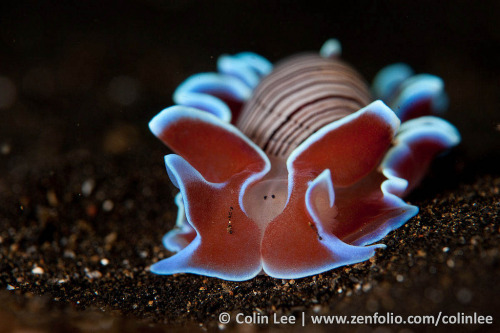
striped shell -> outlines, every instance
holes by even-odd
[[[357,72],[351,67],[337,58],[327,58],[314,54],[304,54],[284,60],[275,67],[272,73],[263,79],[245,105],[237,122],[237,127],[266,152],[269,156],[286,157],[299,145],[313,133],[328,124],[343,117],[359,110],[370,103],[372,99],[368,86]]]

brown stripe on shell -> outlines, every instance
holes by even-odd
[[[256,88],[251,98],[246,103],[238,120],[237,125],[244,133],[264,150],[268,155],[286,157],[301,143],[320,128],[347,115],[357,111],[372,101],[368,86],[357,72],[345,63],[337,59],[326,58],[313,54],[306,54],[293,57],[283,61],[277,65],[271,74],[264,78]]]

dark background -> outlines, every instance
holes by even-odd
[[[469,245],[472,235],[479,235],[480,250],[464,251],[464,265],[451,267],[444,258],[438,265],[428,256],[420,273],[406,270],[404,276],[424,274],[412,284],[406,285],[395,299],[398,304],[413,298],[425,308],[425,284],[435,278],[426,276],[432,264],[445,276],[456,276],[475,264],[471,272],[485,272],[485,281],[498,280],[498,251],[492,254],[491,249],[498,248],[498,204],[500,132],[500,67],[498,63],[500,1],[368,1],[335,3],[331,1],[142,1],[2,1],[0,5],[0,206],[0,287],[15,289],[3,295],[8,313],[33,313],[29,295],[43,295],[50,300],[40,306],[41,313],[65,313],[67,307],[80,311],[94,306],[112,313],[158,322],[213,323],[217,312],[242,310],[244,304],[225,299],[223,304],[213,305],[210,297],[176,292],[185,288],[220,288],[221,281],[188,275],[170,279],[142,273],[147,265],[169,254],[160,247],[161,236],[173,223],[176,212],[172,202],[174,192],[163,167],[163,155],[169,152],[148,132],[147,123],[160,110],[172,104],[171,96],[176,86],[193,73],[215,70],[218,55],[252,50],[274,62],[296,52],[319,49],[325,40],[333,37],[341,40],[344,58],[369,80],[385,65],[404,60],[418,73],[427,72],[443,77],[450,100],[449,110],[443,117],[455,125],[462,135],[462,144],[449,156],[437,164],[428,181],[408,199],[422,208],[422,219],[408,223],[432,225],[450,214],[450,224],[435,232],[450,232],[416,245],[437,254],[445,244]],[[251,306],[290,312],[299,303],[307,312],[315,306],[310,297],[318,292],[306,287],[303,301],[279,297],[271,291],[282,282],[260,277],[253,282],[230,286],[262,291],[270,301]],[[495,305],[499,289],[456,277],[452,284],[466,281],[477,302],[460,309],[485,311]],[[418,227],[396,235],[394,251],[407,251],[418,236]],[[356,289],[349,272],[338,270],[326,274],[331,285]],[[456,301],[457,290],[438,284],[443,296],[435,305],[437,310]],[[110,265],[107,274],[94,258],[111,257],[124,264]],[[333,292],[319,300],[333,309],[343,298]],[[368,276],[380,285],[395,283],[382,273]],[[181,311],[186,304],[202,297],[196,313]],[[98,281],[86,274],[88,266],[102,270],[103,278]],[[391,251],[386,253],[379,264],[390,272]],[[156,292],[164,302],[153,308],[148,302]],[[457,223],[470,218],[476,234]],[[104,296],[90,296],[82,290],[96,287]],[[31,273],[34,266],[44,267],[45,273],[36,277]],[[95,186],[86,196],[81,185],[88,181]],[[399,267],[412,267],[402,253]],[[347,313],[358,306],[354,300],[343,308]],[[69,248],[76,257],[66,255],[73,237],[76,243]],[[67,278],[63,288],[52,282]],[[140,285],[153,284],[155,292]],[[55,299],[62,308],[48,305]],[[476,225],[483,218],[489,226]],[[127,280],[129,270],[135,278]],[[410,305],[401,311],[413,311]]]
[[[429,72],[444,78],[451,101],[448,117],[464,134],[463,146],[474,161],[491,153],[495,138],[498,148],[498,138],[499,76],[497,50],[500,43],[500,26],[497,22],[500,5],[495,1],[466,2],[446,1],[438,2],[362,1],[355,4],[306,1],[145,1],[3,1],[0,8],[0,74],[10,79],[16,88],[17,96],[9,108],[1,110],[3,140],[14,141],[14,154],[28,150],[45,151],[49,145],[55,155],[81,146],[96,152],[102,149],[102,140],[107,130],[123,123],[132,123],[140,131],[147,130],[145,123],[160,110],[171,104],[171,95],[176,86],[189,75],[197,72],[214,70],[217,55],[249,50],[262,54],[273,62],[298,51],[318,50],[328,38],[337,37],[343,45],[343,57],[352,64],[369,80],[385,65],[401,61],[409,63],[418,72]],[[110,84],[114,78],[122,76],[131,78],[138,95],[130,105],[121,105],[109,97]],[[24,131],[23,138],[13,139],[9,131]],[[52,126],[58,137],[45,133]]]

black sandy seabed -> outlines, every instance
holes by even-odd
[[[151,1],[70,2],[1,2],[0,13],[0,332],[153,332],[221,330],[250,332],[264,330],[302,330],[301,325],[241,325],[233,323],[237,313],[267,316],[295,315],[299,322],[304,312],[309,331],[404,332],[437,331],[500,331],[500,172],[499,66],[494,51],[500,40],[500,30],[496,17],[500,9],[495,0],[461,6],[452,2],[428,6],[423,3],[402,5],[397,1],[333,8],[295,1],[285,8],[259,0],[252,3],[177,1],[167,3]],[[176,191],[165,173],[162,156],[169,152],[148,131],[147,122],[163,108],[172,104],[170,97],[177,84],[192,73],[214,70],[216,55],[252,49],[274,61],[298,51],[318,49],[325,40],[333,36],[343,41],[344,57],[370,79],[380,67],[403,59],[420,71],[431,72],[444,78],[450,100],[449,112],[442,116],[458,127],[464,140],[460,146],[434,163],[427,179],[406,200],[421,208],[418,215],[382,240],[387,246],[368,261],[297,280],[284,280],[261,276],[245,282],[233,282],[188,274],[157,276],[147,271],[150,264],[170,255],[161,245],[161,236],[173,226],[177,212],[173,200]],[[492,316],[493,325],[311,325],[311,315],[439,315],[458,314]],[[233,322],[225,326],[217,322],[220,312],[230,312]]]

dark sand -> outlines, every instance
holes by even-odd
[[[265,3],[198,8],[196,2],[167,6],[153,0],[143,4],[127,1],[107,4],[106,8],[92,1],[85,5],[56,4],[48,5],[1,3],[0,8],[0,77],[7,77],[18,91],[9,106],[0,111],[0,332],[160,332],[178,330],[230,329],[248,331],[271,328],[303,329],[296,325],[218,325],[218,315],[222,312],[267,315],[295,315],[298,319],[318,314],[363,315],[452,315],[459,313],[493,316],[494,325],[346,325],[312,326],[316,331],[403,332],[455,330],[460,331],[499,331],[500,314],[500,226],[499,222],[500,188],[499,67],[493,50],[500,40],[500,29],[495,17],[499,7],[494,1],[481,2],[484,8],[441,5],[437,7],[397,6],[396,2],[366,8],[339,8],[343,15],[326,8],[296,4],[276,12],[260,10]],[[403,59],[420,70],[443,76],[450,99],[450,110],[443,116],[459,128],[464,142],[452,152],[435,162],[428,177],[407,200],[420,208],[420,214],[381,241],[388,246],[369,261],[298,280],[279,280],[263,276],[242,283],[186,274],[159,277],[148,272],[149,265],[170,255],[161,245],[161,236],[174,225],[176,210],[173,199],[176,192],[165,173],[162,156],[169,152],[148,132],[147,121],[170,102],[174,87],[192,73],[215,69],[214,57],[221,53],[254,50],[274,61],[297,51],[318,49],[325,39],[335,36],[343,42],[345,58],[370,79],[379,67]],[[121,84],[129,89],[125,97],[111,93]],[[138,96],[127,104],[133,90]],[[344,27],[355,23],[356,31]]]

